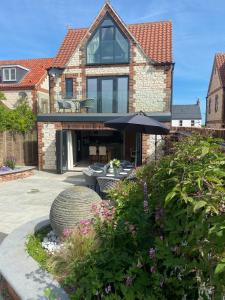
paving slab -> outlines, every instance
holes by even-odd
[[[70,172],[60,175],[47,172],[35,171],[33,176],[27,178],[1,183],[0,184],[0,242],[4,237],[4,236],[10,233],[19,226],[34,219],[48,215],[52,203],[58,194],[65,189],[70,187],[73,185],[84,185],[85,182],[81,172]]]

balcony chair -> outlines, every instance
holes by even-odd
[[[60,110],[63,110],[64,113],[66,109],[70,109],[72,113],[72,107],[71,103],[70,103],[66,101],[59,100],[57,101],[58,105],[58,112],[60,112]]]

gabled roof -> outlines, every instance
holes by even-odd
[[[215,60],[218,71],[222,84],[223,87],[225,87],[225,53],[217,53],[215,56]]]
[[[38,84],[46,72],[47,69],[52,65],[53,59],[51,58],[37,58],[37,59],[15,60],[0,60],[0,68],[3,66],[18,65],[30,70],[28,72],[21,81],[17,83],[7,84],[9,83],[0,83],[0,90],[14,89],[23,88],[31,88]]]
[[[192,105],[173,105],[172,108],[172,120],[200,120],[201,118],[201,114],[200,107],[198,104],[194,104]]]
[[[145,54],[152,60],[158,63],[172,63],[172,21],[161,21],[159,22],[152,22],[137,24],[132,24],[127,26],[128,31],[133,35],[142,48]],[[53,67],[64,67],[67,62],[79,44],[82,40],[89,29],[87,28],[82,28],[78,29],[69,29],[60,48],[56,57],[53,63]]]

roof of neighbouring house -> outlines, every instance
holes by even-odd
[[[38,58],[34,59],[14,60],[0,60],[0,67],[3,66],[13,66],[17,65],[25,68],[29,70],[28,72],[23,78],[20,82],[14,83],[0,83],[0,90],[4,90],[18,88],[31,88],[38,84],[40,80],[41,80],[46,72],[47,69],[52,65],[53,59],[54,58]]]
[[[172,108],[172,120],[200,120],[201,118],[201,113],[200,106],[197,104],[192,104],[194,105],[188,104],[190,105],[173,105]]]
[[[160,21],[158,22],[152,22],[137,24],[132,24],[127,26],[127,29],[140,45],[147,56],[152,60],[158,63],[172,63],[172,21]],[[88,28],[81,28],[79,29],[69,29],[62,43],[58,53],[53,63],[53,67],[64,67],[67,62],[73,53],[88,31]]]
[[[217,53],[215,56],[216,63],[218,70],[218,72],[222,82],[222,85],[225,86],[225,53]]]

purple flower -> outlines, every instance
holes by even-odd
[[[151,259],[155,259],[156,257],[156,250],[154,248],[150,248],[149,253],[150,260]]]
[[[125,286],[131,286],[133,282],[133,281],[132,277],[128,276],[127,276],[125,284],[127,285]]]
[[[147,184],[144,180],[143,182],[143,186],[144,198],[144,202],[143,204],[144,208],[144,212],[147,213],[148,213],[149,210],[148,205],[148,191]]]
[[[109,284],[105,289],[106,294],[109,294],[111,291],[111,285]]]
[[[164,210],[161,208],[160,208],[156,210],[155,215],[155,220],[157,221],[161,219],[162,219],[162,218],[164,214]]]

